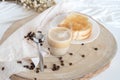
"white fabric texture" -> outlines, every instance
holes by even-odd
[[[0,38],[1,40],[2,36],[4,33],[10,26],[11,25],[16,21],[26,17],[30,16],[35,12],[29,11],[18,5],[14,3],[4,2],[0,2]],[[23,68],[22,64],[21,66],[17,64],[16,65],[16,61],[11,61],[13,62],[9,62],[3,63],[5,62],[0,62],[0,68],[4,67],[5,69],[5,71],[0,71],[0,80],[11,80],[9,79],[10,75],[11,75],[15,73],[22,72],[20,71],[24,71],[27,69]],[[0,48],[1,50],[1,46],[0,44]]]
[[[8,51],[9,53],[9,49],[7,50],[2,47],[4,47],[12,41],[11,39],[17,37],[17,35],[22,33],[22,35],[30,31],[28,28],[31,28],[31,30],[41,29],[41,28],[46,23],[47,19],[52,17],[57,13],[60,11],[68,11],[66,12],[73,11],[78,11],[82,13],[84,13],[88,15],[93,17],[95,19],[102,23],[108,27],[111,26],[119,29],[120,27],[120,9],[120,5],[119,7],[120,1],[116,0],[78,0],[66,0],[66,1],[64,0],[64,2],[59,4],[53,8],[51,8],[38,16],[34,19],[23,26],[9,37],[8,41],[7,41],[2,45],[0,45],[0,51],[4,50],[3,51],[3,52],[0,52],[0,58],[2,62],[0,63],[0,67],[1,69],[4,65],[6,68],[7,69],[2,72],[0,70],[0,75],[0,80],[5,80],[9,78],[12,74],[14,74],[18,73],[22,71],[27,71],[21,65],[17,64],[16,63],[15,61],[9,62],[11,61],[3,63],[8,59],[13,60],[17,59],[21,59],[23,56],[21,58],[20,56],[22,56],[15,52],[13,52],[12,52],[14,56],[13,58],[9,57],[12,54],[8,53],[5,53],[5,51]],[[15,47],[15,44],[17,43],[13,43],[13,47],[11,49],[15,50],[14,49],[19,51],[20,48],[21,48],[21,43],[19,43],[19,41],[21,42],[22,36],[19,37],[20,40],[15,39],[18,41],[18,46],[19,44],[20,46],[20,47]],[[2,29],[0,25],[0,35],[1,33],[1,32],[7,30],[2,27]],[[22,55],[25,55],[29,57],[30,53],[24,53],[24,49],[23,51]],[[7,18],[3,20],[4,22],[0,23],[1,26],[3,24],[6,25],[5,21]],[[12,24],[8,22],[14,21],[17,19],[15,19],[6,21],[7,22],[10,24]],[[47,12],[52,9],[52,10],[48,16],[47,13]],[[43,21],[42,24],[39,23],[44,19],[46,21]],[[32,54],[31,57],[34,56],[36,56],[36,54]],[[16,57],[18,54],[20,58]],[[39,28],[38,26],[42,25]],[[30,48],[25,48],[25,49],[29,49]],[[31,26],[33,27],[29,27],[29,25]],[[9,48],[9,44],[7,47]],[[27,13],[26,11],[25,15]],[[22,44],[24,45],[23,42]],[[29,44],[28,47],[30,46]],[[46,17],[47,14],[47,18]],[[0,36],[2,36],[1,34]],[[2,53],[4,52],[4,54]],[[16,48],[13,48],[14,47]]]
[[[13,23],[16,21],[21,19],[32,15],[33,13],[33,11],[30,11],[29,9],[29,11],[18,5],[14,3],[6,2],[0,2],[0,31],[1,29],[0,34],[0,38],[1,40],[2,36],[7,29],[8,29],[11,24],[12,26],[12,22]]]

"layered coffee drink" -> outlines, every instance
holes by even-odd
[[[68,50],[71,42],[72,36],[72,34],[70,30],[64,27],[57,27],[50,29],[48,33],[48,43],[50,47],[50,50],[51,54],[57,56],[61,56],[65,54]]]

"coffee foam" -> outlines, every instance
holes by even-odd
[[[58,48],[62,47],[60,48],[65,47],[69,46],[70,42],[72,38],[72,34],[69,29],[62,27],[58,27],[54,28],[50,30],[49,29],[48,36],[48,41],[49,45],[55,47],[60,47]]]
[[[51,38],[57,41],[64,41],[70,38],[70,33],[68,29],[64,28],[56,28],[52,30],[51,30],[50,34]]]
[[[68,31],[67,30],[63,30],[57,29],[59,30],[53,30],[51,33],[51,37],[55,40],[59,41],[63,41],[69,39],[70,35]]]

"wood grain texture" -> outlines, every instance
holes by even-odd
[[[99,69],[100,69],[94,72],[87,74],[80,78],[77,78],[72,80],[90,80],[92,78],[103,72],[104,71],[109,68],[110,65],[110,63]],[[30,80],[30,79],[28,79],[19,76],[21,76],[13,75],[13,76],[11,76],[11,78],[12,80]],[[31,80],[32,80],[32,79]]]
[[[37,80],[86,80],[90,78],[94,75],[99,73],[105,69],[106,69],[106,66],[110,63],[112,59],[115,55],[116,53],[117,45],[115,40],[112,34],[102,25],[98,23],[100,27],[101,31],[99,37],[94,41],[93,42],[82,45],[80,44],[74,45],[76,44],[71,44],[70,48],[67,54],[63,56],[63,58],[65,66],[59,66],[61,67],[60,70],[56,71],[52,71],[51,69],[53,64],[61,65],[60,64],[59,59],[56,57],[51,55],[47,58],[44,58],[45,65],[49,66],[48,67],[44,72],[37,73],[36,74],[34,70],[29,72],[25,72],[17,74],[16,75],[11,77],[12,80],[34,80],[34,78],[37,78]],[[47,42],[45,42],[44,46],[46,47],[50,47],[47,44]],[[69,66],[70,61],[73,65],[71,66]],[[73,56],[69,55],[69,53],[73,53]],[[14,26],[16,25],[15,23]],[[83,56],[84,54],[84,58]]]

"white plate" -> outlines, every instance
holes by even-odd
[[[100,31],[100,27],[99,26],[94,19],[84,14],[80,13],[79,14],[89,17],[88,18],[89,22],[93,23],[92,24],[92,33],[90,37],[86,39],[82,40],[74,40],[70,43],[72,44],[76,44],[87,43],[94,41],[96,38],[97,40],[98,35],[99,37]],[[57,27],[59,23],[63,21],[66,16],[72,12],[68,12],[70,13],[61,13],[58,15],[57,15],[52,19],[51,20],[47,25],[48,26],[50,27],[48,28],[52,28]]]

